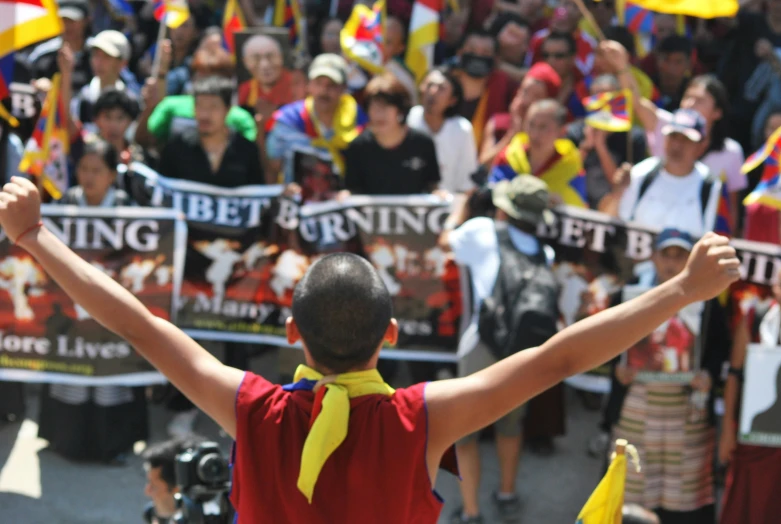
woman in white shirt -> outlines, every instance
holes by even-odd
[[[458,110],[463,98],[463,92],[459,82],[448,73],[438,69],[433,69],[425,76],[421,85],[421,105],[411,108],[406,122],[411,128],[416,129],[430,136],[434,141],[438,160],[440,164],[441,188],[453,193],[465,192],[475,187],[470,177],[478,169],[477,153],[470,121],[458,115]]]

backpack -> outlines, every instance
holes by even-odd
[[[631,214],[630,221],[634,220],[636,211],[643,196],[652,184],[658,177],[662,168],[662,162],[660,159],[653,168],[649,172],[642,181],[638,191],[638,195]],[[717,179],[712,173],[703,180],[700,190],[700,195],[701,215],[704,222],[705,214],[712,189]]]
[[[478,312],[478,330],[481,341],[488,346],[497,359],[502,359],[521,350],[541,345],[558,332],[557,322],[559,318],[558,302],[559,286],[554,274],[548,264],[542,247],[536,255],[530,256],[518,251],[512,243],[507,225],[503,223],[495,223],[500,259],[499,273],[491,295],[483,300]]]

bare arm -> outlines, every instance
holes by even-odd
[[[697,244],[683,273],[635,299],[592,316],[566,328],[540,347],[522,351],[488,368],[467,377],[428,384],[426,391],[429,421],[429,469],[433,474],[442,454],[456,440],[485,426],[569,376],[586,371],[612,359],[643,338],[687,304],[711,298],[737,279],[739,262],[725,237],[709,233]]]
[[[112,279],[82,259],[45,228],[38,228],[19,239],[20,245],[33,256],[53,280],[74,300],[102,325],[127,341],[191,400],[212,418],[231,436],[235,436],[236,424],[234,407],[235,395],[243,377],[243,371],[225,366],[198,344],[170,323],[153,315],[128,291]],[[0,224],[11,239],[15,239],[32,225],[40,221],[40,197],[33,184],[27,180],[14,178],[12,182],[5,185],[0,196]]]
[[[597,52],[601,54],[609,64],[614,73],[617,77],[621,85],[622,89],[629,89],[632,93],[633,107],[636,114],[646,131],[653,132],[656,128],[658,121],[655,104],[641,95],[639,88],[630,67],[630,62],[628,52],[620,43],[608,40],[600,43]]]

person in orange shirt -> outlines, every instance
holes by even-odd
[[[251,74],[252,78],[241,83],[238,88],[238,102],[240,106],[250,108],[254,110],[260,101],[264,101],[272,105],[276,108],[304,97],[303,91],[296,88],[294,73],[285,69],[283,51],[278,41],[269,35],[258,34],[247,39],[241,49],[241,60],[244,66]]]

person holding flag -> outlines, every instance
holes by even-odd
[[[578,146],[584,164],[587,200],[591,209],[598,209],[601,200],[613,190],[613,176],[618,168],[624,163],[645,158],[647,154],[645,131],[641,128],[632,126],[631,92],[622,92],[617,78],[612,75],[599,75],[590,84],[590,96],[582,102],[588,111],[590,104],[594,104],[594,109],[583,119],[568,125],[566,137]]]

